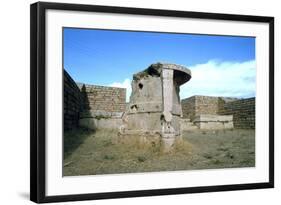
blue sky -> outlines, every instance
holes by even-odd
[[[133,74],[147,68],[150,64],[158,62],[166,62],[179,64],[188,67],[192,73],[192,79],[181,87],[180,97],[185,98],[194,95],[227,96],[234,97],[251,97],[255,96],[255,79],[256,75],[255,54],[255,38],[251,37],[216,36],[206,35],[159,33],[103,30],[89,29],[80,29],[64,28],[64,67],[75,81],[89,84],[102,85],[127,88],[127,100],[131,92],[130,85]]]

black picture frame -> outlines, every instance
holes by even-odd
[[[192,193],[251,189],[270,188],[274,188],[274,18],[272,17],[210,13],[151,9],[118,7],[75,4],[55,3],[39,2],[31,5],[30,10],[30,111],[30,200],[39,203],[84,200],[91,200],[130,197],[133,197]],[[46,196],[46,140],[46,129],[45,125],[46,107],[46,83],[45,78],[46,70],[45,66],[46,62],[45,55],[46,12],[48,9],[74,11],[98,12],[107,13],[117,13],[133,15],[144,15],[204,19],[226,20],[233,21],[258,22],[268,23],[269,27],[269,113],[269,181],[260,183],[238,184],[234,184],[215,186],[161,189],[113,192],[50,196]]]

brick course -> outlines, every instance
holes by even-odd
[[[81,91],[83,98],[83,108],[86,110],[98,111],[115,112],[125,112],[126,106],[126,90],[125,88],[121,88],[102,86],[92,85],[78,84],[79,87]]]
[[[103,86],[89,85],[80,84],[75,82],[68,73],[64,69],[64,86],[63,90],[64,94],[64,103],[63,107],[64,113],[64,130],[69,130],[75,128],[79,126],[79,119],[82,118],[85,113],[91,112],[102,111],[101,113],[107,112],[115,114],[120,112],[124,112],[126,108],[126,88],[119,88]]]
[[[242,99],[232,98],[219,97],[201,96],[193,96],[186,99],[181,100],[183,113],[183,118],[189,118],[192,122],[196,116],[203,114],[209,114],[214,115],[212,114],[227,115],[233,115],[234,128],[251,129],[255,129],[255,98]]]

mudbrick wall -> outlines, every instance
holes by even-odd
[[[81,108],[81,102],[82,102],[80,90],[73,79],[72,79],[68,73],[64,70],[64,88],[63,86],[64,92],[64,108],[63,106],[64,114],[64,130],[69,130],[78,127],[79,119]]]
[[[100,111],[111,112],[124,112],[126,108],[126,89],[124,88],[109,87],[105,86],[89,85],[81,84],[79,83],[78,85],[81,91],[82,96],[83,100],[83,104],[82,106],[84,110]]]
[[[255,127],[255,98],[253,97],[254,98],[243,99],[231,102],[225,103],[223,109],[219,110],[219,114],[228,115],[230,114],[234,116],[233,117],[234,128],[250,129],[254,129]]]

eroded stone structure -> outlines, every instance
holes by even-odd
[[[138,73],[133,76],[132,87],[132,93],[130,97],[130,102],[127,110],[123,117],[124,121],[124,125],[122,126],[121,133],[125,134],[140,135],[159,135],[164,143],[165,147],[170,147],[174,142],[177,136],[180,136],[180,119],[182,115],[181,103],[179,95],[180,86],[190,80],[191,76],[190,70],[180,65],[161,63],[153,64],[143,71]]]

